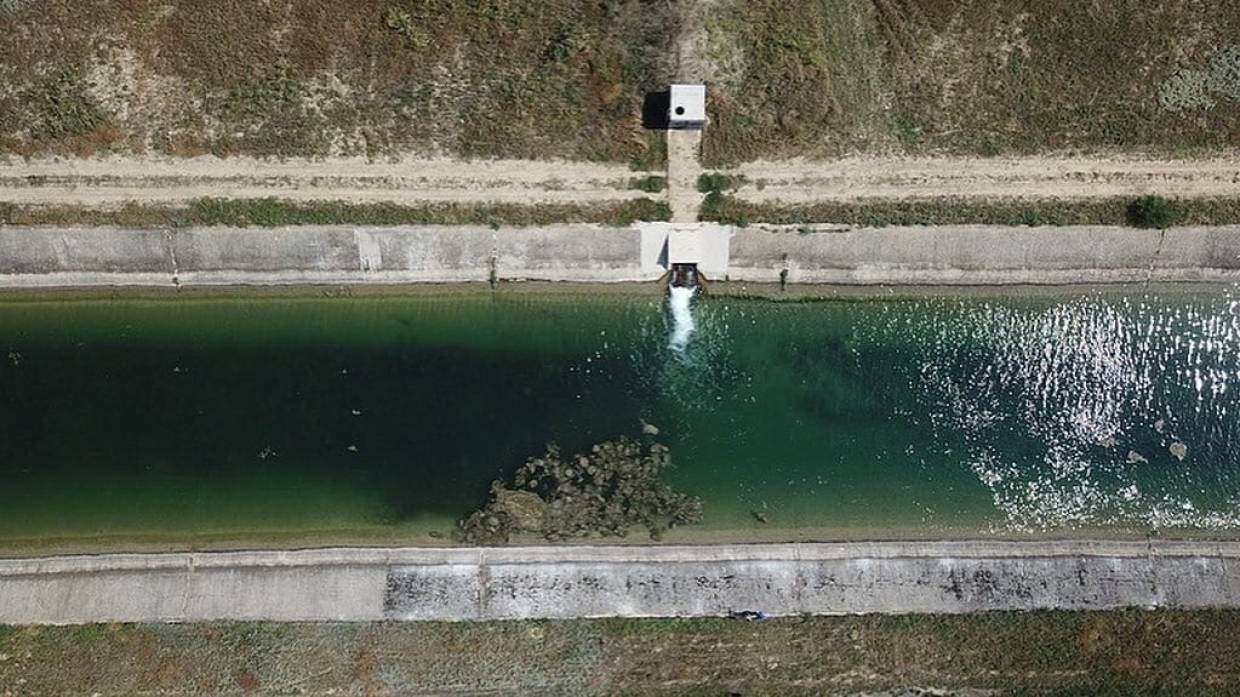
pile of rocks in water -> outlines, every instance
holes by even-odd
[[[536,533],[551,541],[595,535],[624,537],[634,527],[644,527],[655,540],[666,530],[677,525],[699,522],[702,516],[702,504],[698,498],[676,492],[660,479],[660,473],[670,465],[670,452],[664,445],[654,444],[646,447],[628,438],[623,437],[593,446],[589,453],[565,458],[555,444],[548,445],[546,453],[528,460],[515,474],[511,483],[493,481],[490,501],[459,523],[463,541],[475,544],[498,544],[507,542],[513,534],[521,532]]]

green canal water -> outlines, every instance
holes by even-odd
[[[1022,297],[962,296],[801,302],[698,298],[691,307],[696,327],[682,348],[669,346],[674,320],[658,296],[581,293],[420,293],[396,297],[5,300],[0,310],[0,540],[202,536],[334,531],[359,543],[386,530],[411,535],[450,530],[454,520],[482,501],[492,478],[503,476],[552,440],[571,451],[654,424],[673,452],[675,485],[704,499],[706,519],[697,536],[810,538],[1171,531],[1228,535],[1240,529],[1240,316],[1229,292],[1130,294],[1079,292]]]

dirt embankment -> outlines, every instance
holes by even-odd
[[[15,1],[0,3],[0,152],[21,156],[66,155],[215,155],[274,157],[395,156],[411,155],[474,158],[564,159],[626,163],[645,156],[649,146],[640,118],[644,93],[671,80],[670,38],[679,26],[673,4],[625,0],[601,3],[554,0],[536,4],[489,0],[356,0],[346,3],[318,0],[102,0],[85,3],[68,0]]]
[[[652,196],[632,187],[634,175],[626,166],[570,162],[505,160],[476,161],[405,159],[375,162],[362,159],[339,159],[272,161],[249,158],[116,158],[48,160],[0,164],[0,202],[34,205],[75,204],[104,209],[115,208],[127,202],[144,204],[171,203],[210,197],[239,198],[276,198],[301,201],[330,200],[363,203],[590,203],[615,201]]]
[[[1219,198],[1240,196],[1240,154],[1229,154],[1209,159],[1179,160],[1124,158],[1062,158],[1040,157],[1006,158],[850,158],[818,162],[804,160],[760,161],[740,166],[735,172],[744,178],[736,196],[755,203],[799,203],[879,199],[988,198],[1067,199],[1107,198],[1151,194],[1181,198]]]

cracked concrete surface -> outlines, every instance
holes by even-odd
[[[244,620],[480,620],[530,618],[716,616],[737,609],[761,609],[773,615],[888,613],[956,613],[994,610],[1240,607],[1240,542],[1072,540],[1068,541],[972,541],[944,541],[672,546],[548,546],[497,548],[357,548],[219,553],[132,554],[0,560],[0,624],[70,624],[88,622]]]

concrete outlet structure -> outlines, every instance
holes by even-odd
[[[643,275],[657,278],[677,264],[695,265],[697,269],[709,279],[724,279],[729,271],[732,229],[728,226],[712,224],[699,224],[679,225],[671,223],[646,223],[641,225],[640,262]]]

